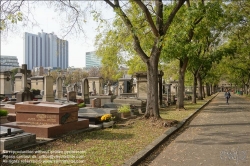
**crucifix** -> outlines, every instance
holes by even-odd
[[[123,89],[121,85],[119,86],[120,94],[124,92],[122,91]]]
[[[22,73],[22,88],[24,92],[27,87],[27,75],[30,75],[31,74],[31,70],[27,70],[27,64],[22,64],[22,68],[17,70],[19,71],[17,72]]]

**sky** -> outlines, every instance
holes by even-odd
[[[21,28],[19,28],[18,33],[9,33],[7,39],[1,39],[1,55],[17,56],[20,66],[24,63],[23,54],[23,33],[28,32],[33,34],[37,34],[43,30],[43,32],[48,33],[54,32],[58,38],[62,38],[65,33],[62,34],[60,21],[63,21],[62,18],[58,18],[58,13],[52,9],[45,6],[41,6],[38,8],[36,7],[32,13],[36,21],[38,22],[39,26],[31,27],[24,27],[20,25],[16,25]],[[67,35],[64,39],[69,42],[69,67],[85,67],[85,53],[91,51],[95,51],[94,43],[95,37],[97,33],[96,29],[98,25],[93,19],[92,17],[88,16],[86,24],[84,26],[85,36],[81,35],[80,37]],[[114,17],[114,14],[112,10],[105,11],[105,18],[109,19]]]

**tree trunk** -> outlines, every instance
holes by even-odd
[[[158,104],[158,60],[157,56],[151,56],[148,62],[147,63],[147,100],[147,104],[146,111],[144,115],[144,117],[154,117],[157,119],[161,118],[160,117]]]
[[[204,99],[206,97],[205,88],[206,87],[202,86],[202,93]]]
[[[199,72],[197,76],[198,88],[198,100],[203,100],[202,93],[202,80],[200,75]]]
[[[196,73],[194,73],[193,76],[193,92],[192,99],[192,103],[196,104],[196,94],[197,82]]]
[[[211,96],[210,90],[210,86],[207,82],[206,84],[206,88],[207,96]]]
[[[213,89],[213,84],[210,84],[210,93],[211,95],[214,94]]]
[[[179,75],[178,91],[178,95],[176,107],[177,110],[184,109],[185,109],[184,106],[184,93],[185,89],[184,84],[185,78],[185,74],[188,62],[188,57],[184,57],[186,58],[180,60]]]

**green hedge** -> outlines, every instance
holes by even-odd
[[[7,110],[0,109],[0,116],[7,116],[8,114]]]

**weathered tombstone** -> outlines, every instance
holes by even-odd
[[[35,76],[30,78],[31,80],[31,89],[36,89],[43,90],[44,86],[44,77],[42,76]]]
[[[120,78],[118,81],[119,90],[118,93],[119,97],[122,93],[132,93],[133,80],[130,78]]]
[[[90,104],[89,92],[89,88],[88,79],[86,78],[82,80],[82,89],[81,87],[82,91],[82,96],[84,100],[85,105],[86,104]]]
[[[43,99],[43,101],[54,102],[54,98],[53,83],[53,77],[51,76],[45,76],[44,79],[44,93],[42,101]]]
[[[67,93],[71,91],[71,86],[69,85],[66,87]]]
[[[22,89],[22,73],[17,73],[15,76],[14,91],[15,92],[20,92]]]
[[[22,90],[19,92],[18,92],[16,96],[17,96],[17,102],[20,102],[33,100],[33,94],[32,94],[27,86],[27,75],[31,73],[31,71],[29,70],[27,70],[27,64],[22,64],[22,68],[17,71],[20,73],[22,73]]]
[[[139,72],[135,74],[137,81],[137,98],[142,99],[147,99],[147,73],[145,72]],[[160,105],[162,105],[162,76],[165,74],[161,71],[162,70],[158,71],[158,85],[159,83],[158,89],[159,87],[158,91],[161,93],[159,93],[159,97]]]
[[[113,94],[111,90],[111,83],[108,81],[107,87],[108,85],[108,91],[107,95],[112,95]]]
[[[93,93],[93,91],[95,95],[105,94],[103,92],[103,78],[101,77],[89,77],[87,78],[88,80],[89,85],[92,85],[89,87],[89,91]]]
[[[119,87],[119,95],[123,93],[123,89],[121,84]]]
[[[106,95],[108,92],[108,88],[106,84],[104,87],[104,94]]]
[[[12,93],[12,81],[10,80],[10,76],[11,72],[9,71],[2,71],[0,70],[0,94],[5,94],[5,96],[11,97]]]
[[[65,94],[67,94],[67,89],[64,85],[62,91],[63,95],[64,98]]]
[[[91,105],[92,103],[92,107],[97,108],[101,108],[101,99],[99,98],[95,98],[93,99]]]
[[[74,90],[72,91],[75,91],[77,94],[78,92],[77,84],[75,83],[73,87]]]
[[[91,95],[96,95],[96,88],[95,81],[92,82],[92,87],[93,91]]]
[[[63,91],[62,82],[62,78],[59,76],[56,81],[56,95],[55,95],[57,99],[59,99],[63,98]]]
[[[71,101],[76,102],[76,92],[75,91],[71,91],[67,93],[67,101]]]
[[[171,85],[173,84],[166,84],[166,82],[163,86],[164,88],[162,89],[165,89],[163,96],[165,96],[166,100],[167,98],[167,103],[168,105],[171,104]]]

